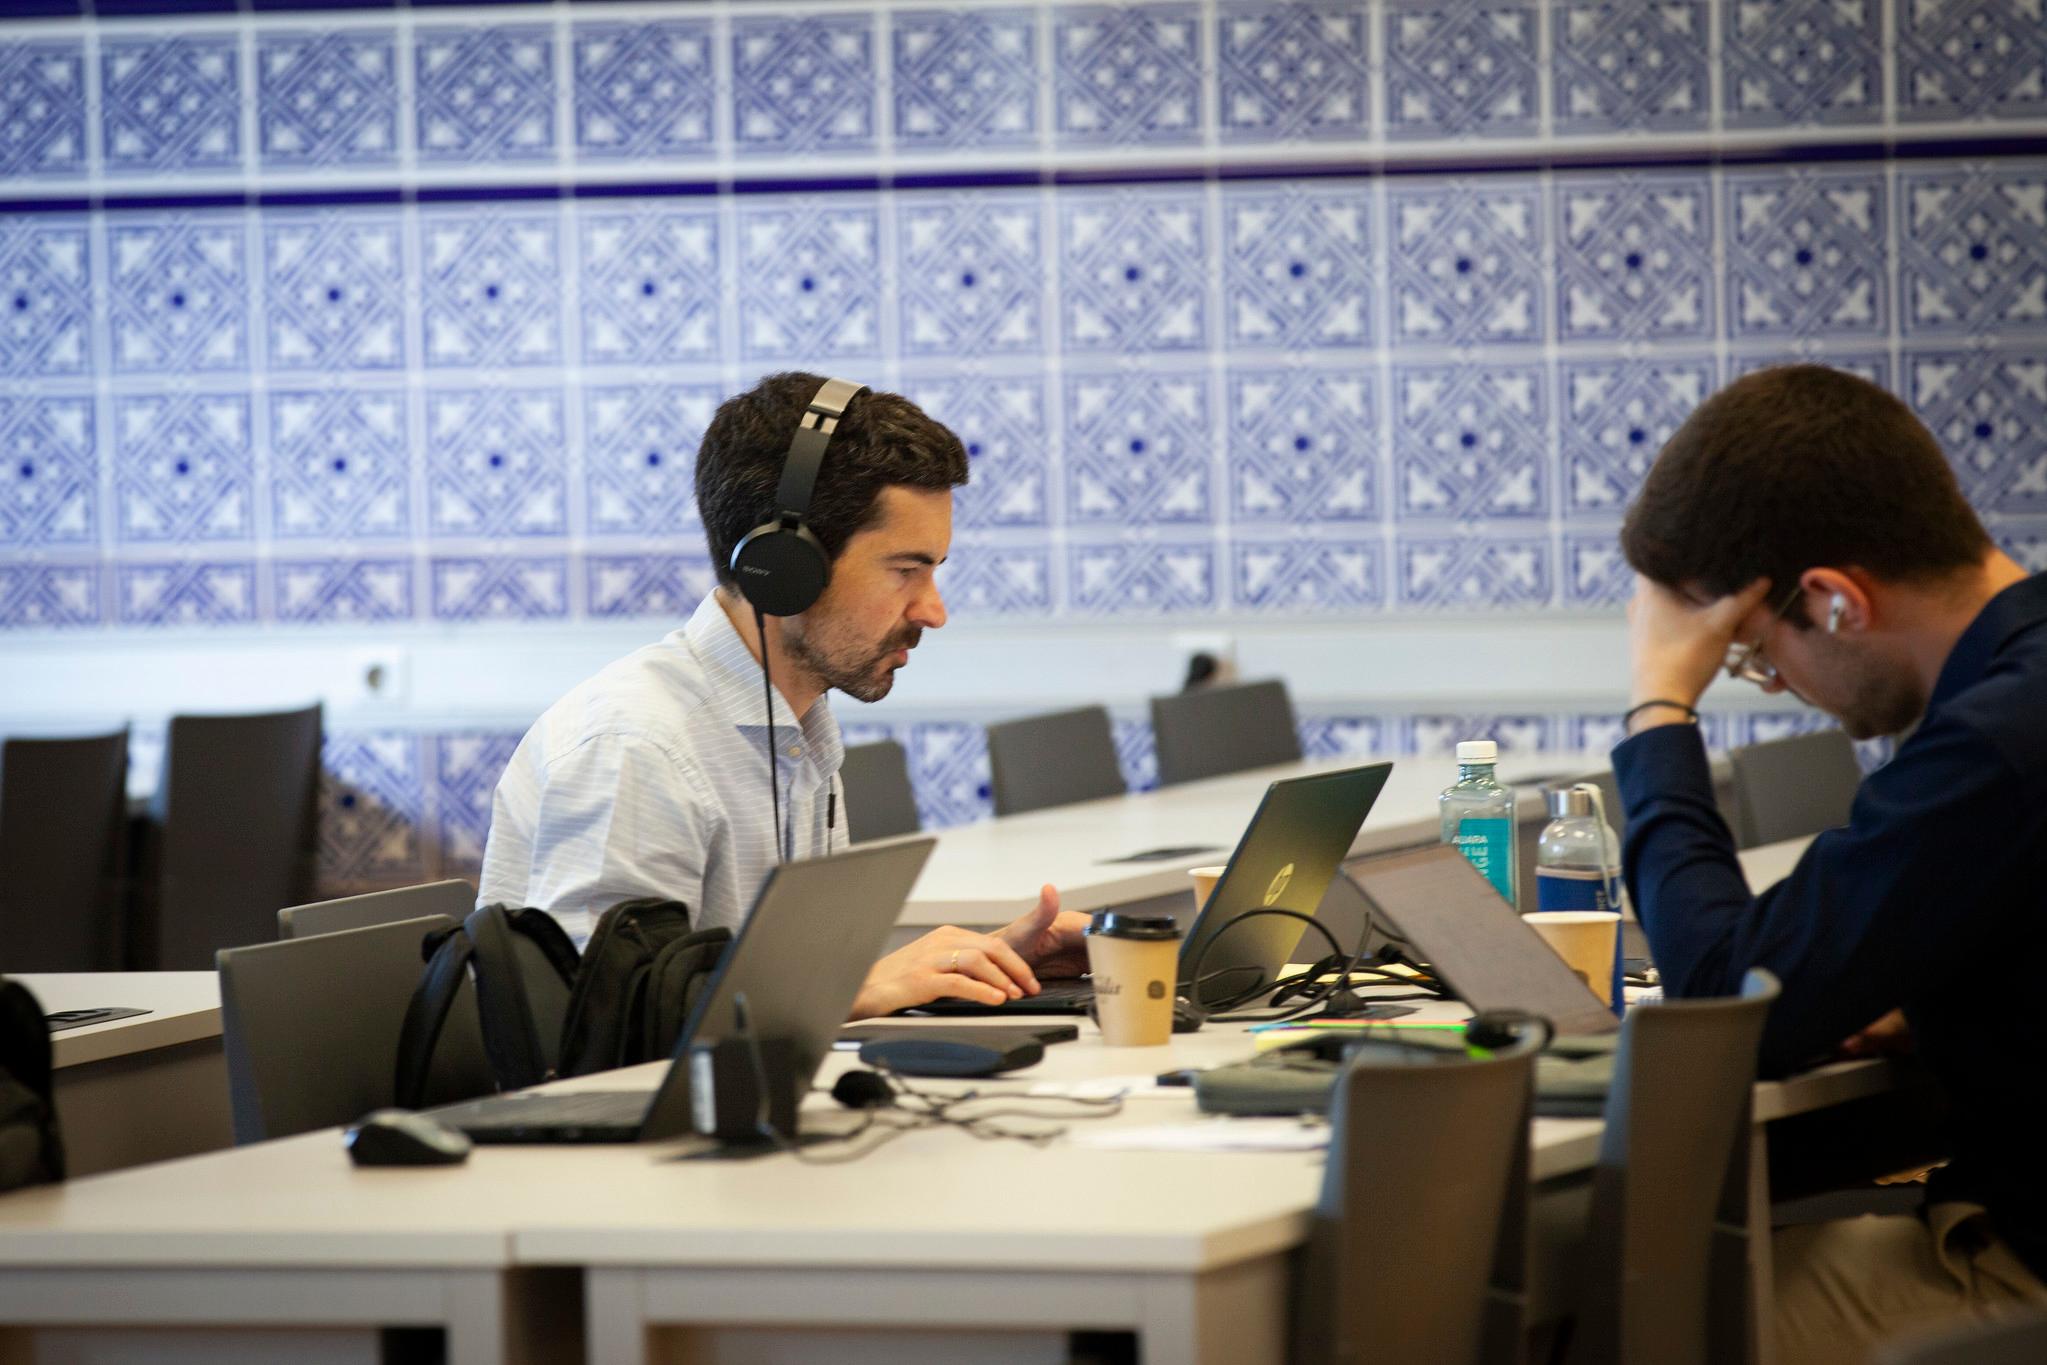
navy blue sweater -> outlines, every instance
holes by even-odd
[[[1669,995],[1735,994],[1746,969],[1762,965],[1784,983],[1763,1037],[1761,1066],[1776,1075],[1818,1057],[1892,1008],[1904,1008],[1920,1055],[1949,1093],[1954,1117],[1953,1162],[1935,1175],[1929,1198],[1978,1201],[2034,1272],[2047,1279],[2047,1133],[2040,1114],[2047,1085],[2047,753],[2047,575],[2036,575],[1997,594],[1962,635],[1942,668],[1923,722],[1888,763],[1860,784],[1847,827],[1820,834],[1784,881],[1751,897],[1715,801],[1707,760],[1696,726],[1667,724],[1640,733],[1615,748],[1613,761],[1628,820],[1624,860],[1628,885]]]

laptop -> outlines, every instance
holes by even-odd
[[[679,1035],[669,1068],[656,1091],[519,1092],[431,1110],[430,1116],[464,1132],[478,1143],[618,1143],[659,1141],[693,1133],[689,1057],[692,1046],[742,1035],[734,1026],[735,1002],[743,999],[751,1036],[789,1043],[797,1083],[806,1088],[829,1051],[867,974],[878,957],[936,840],[924,838],[860,847],[837,855],[781,865],[770,872],[747,919]]]
[[[1388,780],[1392,764],[1377,764],[1278,781],[1270,784],[1208,900],[1182,940],[1179,963],[1182,992],[1194,998],[1190,985],[1197,962],[1208,981],[1198,996],[1204,1006],[1256,994],[1256,987],[1276,981],[1308,929],[1300,921],[1281,916],[1259,916],[1239,926],[1235,922],[1250,910],[1266,907],[1283,908],[1313,917],[1364,821]],[[1086,1014],[1092,1005],[1092,985],[1085,980],[1047,981],[1041,994],[994,1005],[962,1000],[935,1001],[919,1010],[939,1015]]]
[[[1430,965],[1453,995],[1475,1010],[1518,1009],[1549,1019],[1559,1034],[1611,1034],[1620,1024],[1614,1014],[1453,846],[1437,845],[1354,862],[1343,871],[1371,907],[1374,919],[1390,926],[1411,949],[1411,956]]]

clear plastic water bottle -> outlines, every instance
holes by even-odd
[[[1512,789],[1496,781],[1497,745],[1492,741],[1465,741],[1457,744],[1458,780],[1439,795],[1442,842],[1455,846],[1483,874],[1511,907],[1518,907],[1517,880],[1515,797]]]
[[[1568,789],[1552,789],[1546,793],[1550,820],[1539,836],[1536,859],[1537,912],[1587,911],[1619,913],[1623,910],[1619,839],[1606,822],[1596,788],[1584,784]],[[1611,996],[1618,1014],[1622,1008],[1622,948],[1617,933]]]

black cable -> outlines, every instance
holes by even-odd
[[[767,727],[767,743],[771,805],[775,826],[775,845],[779,862],[789,862],[791,857],[788,838],[781,820],[779,800],[778,756],[776,744],[772,685],[769,660],[770,649],[765,628],[765,612],[756,604],[754,611],[760,648]]]
[[[1232,929],[1250,920],[1263,916],[1280,916],[1300,920],[1322,934],[1333,955],[1341,959],[1347,955],[1328,927],[1313,916],[1289,909],[1268,906],[1249,910],[1234,916],[1206,940],[1197,952],[1189,974],[1192,984],[1204,981],[1202,968],[1215,944]],[[1267,984],[1261,980],[1247,991],[1241,992],[1218,1004],[1208,1018],[1228,1022],[1228,1012],[1277,987],[1280,983]],[[1311,1000],[1291,1013],[1297,1013],[1321,1002],[1334,986],[1326,986]],[[1197,1008],[1206,1008],[1196,995],[1190,998]]]

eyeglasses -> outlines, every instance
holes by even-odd
[[[1774,612],[1770,621],[1752,642],[1732,644],[1727,653],[1724,666],[1728,676],[1762,686],[1774,685],[1778,679],[1778,670],[1763,655],[1763,640],[1774,626],[1784,618],[1790,607],[1800,596],[1803,587],[1794,585]]]

